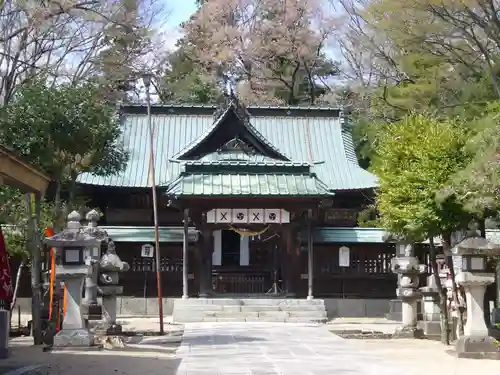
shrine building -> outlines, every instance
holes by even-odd
[[[228,99],[220,106],[152,105],[151,114],[154,137],[154,158],[159,212],[162,288],[164,297],[245,296],[279,295],[283,297],[367,300],[389,300],[396,297],[396,276],[390,272],[390,260],[395,254],[395,245],[383,241],[383,232],[378,229],[357,227],[357,215],[372,201],[378,178],[359,166],[356,156],[349,121],[340,108],[265,107],[242,107],[235,99]],[[149,161],[150,155],[147,108],[141,104],[122,107],[123,143],[129,154],[128,165],[120,174],[107,177],[84,174],[79,177],[79,194],[90,198],[90,206],[101,209],[103,216],[100,223],[115,242],[121,259],[131,264],[131,271],[123,275],[124,298],[142,297],[154,303],[156,294],[155,267],[152,247],[155,243]],[[187,257],[187,270],[183,266],[183,246]],[[188,225],[184,236],[184,219]]]

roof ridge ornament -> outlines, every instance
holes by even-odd
[[[214,112],[213,118],[214,122],[220,119],[228,110],[232,109],[234,113],[238,118],[246,123],[249,123],[250,115],[246,107],[237,97],[232,89],[229,94],[224,95],[224,98]]]

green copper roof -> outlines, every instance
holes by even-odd
[[[276,163],[277,161],[276,159],[268,157],[264,155],[260,155],[256,154],[252,155],[242,152],[237,154],[233,153],[230,154],[226,153],[214,152],[206,155],[201,158],[202,159],[191,161],[186,161],[186,163],[191,162],[209,162],[214,163],[226,161],[242,161],[260,163]],[[308,164],[310,163],[305,162],[300,163]],[[296,161],[292,163],[297,163]]]
[[[282,196],[304,197],[309,196],[330,196],[334,194],[328,191],[328,187],[313,175],[309,174],[247,174],[243,173],[239,174],[234,173],[226,174],[208,173],[206,174],[184,174],[179,179],[169,186],[166,194],[170,196],[224,196],[239,197],[244,196],[248,197],[259,196],[271,196],[275,197]]]
[[[122,226],[102,226],[104,227],[99,227],[107,232],[110,238],[115,242],[139,242],[143,243],[154,242],[155,238],[154,231],[154,227],[144,227]],[[183,242],[183,227],[159,227],[159,242]],[[190,227],[188,231],[188,242],[198,242],[198,232],[196,228]]]
[[[373,188],[377,186],[377,180],[375,176],[359,167],[354,155],[351,136],[348,128],[342,124],[341,112],[337,109],[321,108],[303,108],[249,107],[250,123],[268,143],[295,162],[310,162],[312,172],[332,190],[345,190]],[[166,185],[176,180],[184,167],[181,163],[171,159],[213,127],[214,122],[213,118],[214,106],[153,106],[152,111],[155,142],[155,180],[158,185]],[[78,183],[106,186],[133,187],[150,187],[148,175],[150,149],[148,139],[146,106],[129,106],[123,108],[123,142],[130,155],[128,164],[124,171],[114,176],[102,177],[86,173],[79,176]],[[261,159],[269,161],[269,156]]]
[[[239,105],[235,100],[231,99],[227,104],[214,112],[215,120],[211,126],[205,130],[203,134],[202,134],[194,140],[173,157],[175,159],[182,159],[191,153],[200,145],[218,130],[219,130],[225,121],[231,122],[231,128],[240,123],[254,140],[270,152],[271,155],[280,160],[290,160],[288,156],[286,156],[278,149],[251,124],[249,120],[249,114],[247,110]]]
[[[210,161],[196,160],[194,161],[187,161],[183,163],[182,171],[188,173],[210,172],[213,173],[241,173],[242,171],[246,173],[273,174],[275,173],[280,174],[290,173],[295,174],[310,174],[312,166],[308,163],[273,161],[258,161],[254,162],[250,161],[231,160],[217,161]]]

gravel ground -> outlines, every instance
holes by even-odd
[[[403,364],[409,368],[416,368],[421,374],[442,373],[449,375],[469,375],[473,374],[490,375],[498,374],[500,367],[500,361],[489,360],[461,359],[456,358],[453,346],[445,346],[436,341],[412,339],[396,339],[392,340],[362,340],[373,353],[392,359],[395,363],[399,363]]]
[[[142,349],[139,344],[131,350],[118,349],[109,351],[100,350],[82,351],[61,351],[45,352],[39,347],[32,346],[31,338],[19,338],[11,341],[11,353],[8,359],[2,360],[1,365],[5,367],[14,368],[36,365],[42,365],[42,367],[30,372],[29,375],[107,375],[115,374],[130,375],[146,374],[151,375],[174,375],[180,362],[175,355],[176,345],[169,344],[164,347],[149,345]]]

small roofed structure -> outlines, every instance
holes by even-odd
[[[464,255],[468,254],[485,255],[485,256],[492,255],[497,255],[500,250],[500,245],[482,237],[478,236],[475,236],[466,238],[451,249],[452,254],[456,256]]]
[[[50,177],[24,161],[12,151],[4,146],[0,145],[0,184],[18,188],[24,192],[38,193],[43,194],[46,190],[50,182]]]
[[[5,185],[17,188],[26,193],[34,193],[39,198],[46,190],[50,182],[50,177],[41,172],[29,164],[23,161],[13,152],[4,146],[0,145],[0,187]],[[8,354],[9,320],[9,312],[0,308],[0,336],[2,339],[0,345],[0,357],[5,358]],[[12,289],[12,279],[10,273],[10,268],[7,259],[5,246],[1,240],[0,260],[1,258],[0,271],[2,275],[2,282],[4,286],[10,284],[10,289]],[[37,320],[35,327],[35,334],[39,331],[36,327],[40,327],[39,316],[33,318]],[[34,343],[41,343],[38,334]],[[35,253],[34,260],[39,259]],[[40,303],[36,299],[35,304]],[[6,300],[10,300],[9,296]]]

